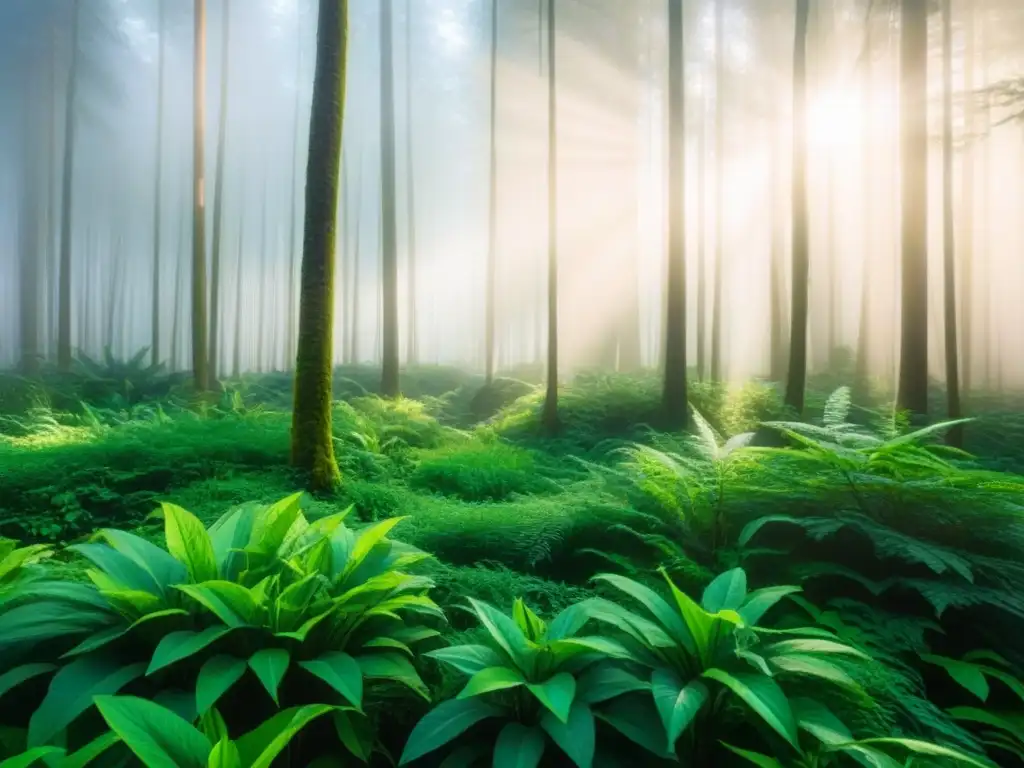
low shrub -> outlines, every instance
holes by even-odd
[[[539,473],[539,466],[533,452],[498,440],[488,440],[454,444],[419,455],[416,466],[410,477],[410,484],[414,488],[470,501],[504,501],[515,495],[538,493],[558,489]]]

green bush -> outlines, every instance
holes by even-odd
[[[455,497],[467,501],[503,501],[515,496],[553,490],[553,484],[540,475],[537,462],[532,452],[498,440],[484,442],[475,441],[446,446],[420,455],[417,464],[410,477],[410,483],[413,488]]]

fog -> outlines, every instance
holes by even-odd
[[[1,0],[0,5],[0,366],[16,366],[29,353],[56,360],[62,216],[69,216],[71,345],[86,353],[128,357],[153,342],[154,294],[160,358],[176,371],[189,368],[193,127],[193,2],[160,0],[79,0],[77,35],[74,0]],[[589,367],[658,366],[662,353],[667,221],[668,30],[665,0],[556,0],[559,311],[563,378]],[[736,381],[772,374],[772,300],[787,316],[791,215],[794,0],[723,0],[720,56],[713,0],[685,0],[687,302],[690,364],[707,370],[718,322],[723,377]],[[218,371],[289,370],[293,362],[317,6],[312,0],[235,0],[230,4],[227,70],[223,71],[225,3],[208,0],[205,55],[207,263],[212,252],[219,120],[226,109],[220,261]],[[487,255],[489,247],[491,0],[392,0],[401,359],[484,369]],[[813,0],[809,35],[807,140],[811,237],[810,370],[842,370],[857,355],[868,372],[891,384],[897,374],[900,310],[899,13],[889,0]],[[1024,355],[1019,355],[1024,254],[1024,5],[1017,0],[953,1],[954,213],[961,366],[965,386],[1003,390],[1024,388]],[[543,360],[546,338],[548,231],[548,55],[543,0],[498,0],[495,153],[498,368],[507,371]],[[351,0],[334,341],[337,362],[376,362],[381,355],[381,0]],[[943,376],[942,23],[933,12],[929,32],[929,369]],[[68,207],[63,206],[68,126],[74,130]],[[721,271],[721,305],[714,307],[714,275]],[[68,99],[73,66],[78,84]]]

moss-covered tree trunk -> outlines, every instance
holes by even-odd
[[[292,465],[308,475],[311,490],[328,490],[341,480],[333,452],[331,415],[335,248],[345,91],[347,34],[347,0],[320,0],[305,196],[303,256],[301,266],[299,320],[291,449]]]
[[[203,392],[209,390],[209,365],[207,343],[207,286],[205,240],[205,173],[204,169],[205,91],[206,0],[194,0],[194,49],[193,92],[194,103],[193,170],[192,268],[192,293],[191,298],[192,332],[192,369],[196,391]]]
[[[663,405],[668,426],[674,429],[684,428],[687,420],[686,341],[686,296],[685,263],[686,251],[685,228],[685,69],[683,47],[683,15],[682,0],[668,0],[669,71],[668,76],[669,127],[668,144],[668,219],[669,223],[668,248],[665,342],[665,364],[663,388]]]
[[[210,319],[209,350],[209,375],[212,380],[217,380],[219,367],[221,323],[221,253],[223,241],[222,223],[224,188],[227,112],[228,108],[228,88],[230,40],[230,0],[224,0],[220,81],[220,94],[213,216],[213,231],[211,256]]]
[[[809,248],[809,233],[807,187],[806,102],[807,80],[806,73],[809,0],[796,0],[796,18],[794,46],[793,90],[792,209],[791,318],[788,371],[785,398],[785,403],[799,413],[803,411],[805,395],[807,362]]]
[[[385,397],[397,397],[400,393],[399,369],[398,287],[395,141],[394,100],[394,73],[392,49],[392,0],[380,0],[380,47],[381,87],[380,93],[381,125],[381,194],[382,236],[381,243],[382,287],[381,339],[382,373],[380,392]]]
[[[900,111],[901,133],[901,200],[902,204],[901,275],[901,338],[897,408],[909,411],[916,422],[927,416],[928,387],[927,218],[928,139],[927,118],[927,40],[928,0],[901,0]]]
[[[552,433],[558,428],[558,266],[557,242],[558,230],[557,205],[557,105],[555,0],[548,0],[547,28],[548,38],[548,189],[548,248],[547,327],[548,331],[547,348],[547,383],[542,419],[545,428]]]

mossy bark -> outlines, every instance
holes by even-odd
[[[299,318],[291,450],[293,466],[307,474],[311,490],[325,490],[333,487],[341,480],[333,452],[331,414],[335,249],[335,235],[339,185],[345,90],[347,31],[347,0],[320,0],[305,200],[303,256],[301,265]]]

